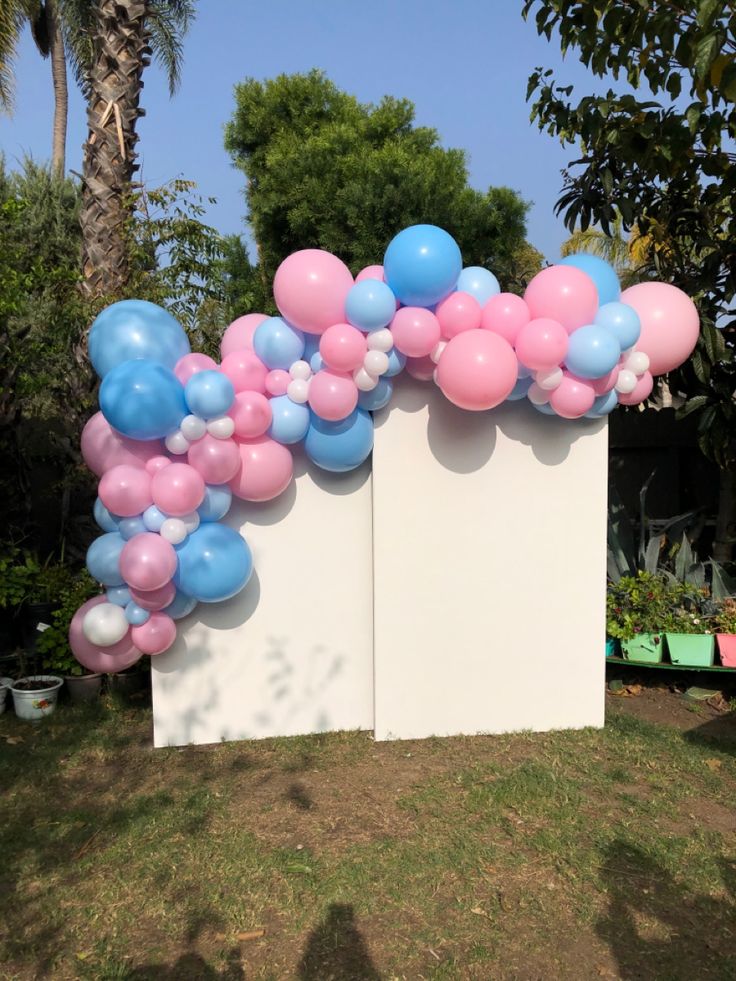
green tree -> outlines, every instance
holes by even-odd
[[[564,188],[557,205],[571,231],[579,224],[583,232],[596,222],[608,234],[619,214],[625,232],[635,225],[649,246],[642,277],[670,280],[692,295],[699,307],[703,329],[692,359],[669,380],[672,388],[688,396],[681,414],[698,413],[700,449],[721,466],[721,498],[716,535],[716,558],[730,558],[736,530],[736,382],[734,299],[736,291],[736,250],[733,221],[736,202],[736,155],[732,150],[736,136],[736,17],[732,3],[702,0],[688,4],[634,0],[524,0],[524,17],[534,12],[538,32],[550,39],[556,31],[564,53],[574,52],[595,76],[619,82],[618,89],[574,100],[572,87],[557,84],[551,71],[538,68],[529,78],[528,97],[534,97],[532,119],[566,145],[576,146],[580,153],[564,173]]]

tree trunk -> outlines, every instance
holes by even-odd
[[[137,119],[145,113],[139,107],[143,71],[150,62],[146,25],[147,3],[143,0],[99,0],[88,108],[89,136],[84,148],[81,224],[83,236],[83,274],[85,290],[93,296],[114,296],[125,286],[128,276],[127,225],[131,213],[130,182],[136,170]]]
[[[65,54],[63,38],[58,18],[55,0],[46,0],[46,12],[49,28],[49,48],[54,96],[54,110],[52,148],[52,172],[61,178],[65,172],[65,155],[68,113],[68,92]]]
[[[729,562],[733,559],[734,545],[736,538],[736,469],[720,469],[720,481],[716,529],[713,550],[713,559],[720,563]]]

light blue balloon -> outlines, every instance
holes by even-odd
[[[133,626],[139,626],[145,624],[150,618],[150,612],[138,605],[135,601],[131,600],[125,607],[125,615],[129,624]]]
[[[376,411],[387,405],[391,398],[393,391],[393,386],[386,376],[382,376],[379,380],[377,385],[372,391],[361,391],[358,400],[358,406],[362,409],[372,412]]]
[[[317,335],[309,333],[303,333],[304,343],[304,350],[301,357],[305,361],[310,362],[312,358],[319,350],[320,335]]]
[[[294,362],[302,359],[305,349],[305,341],[303,333],[289,324],[281,317],[271,317],[259,324],[253,335],[253,349],[262,362],[270,369],[281,369],[288,370]]]
[[[595,379],[607,375],[618,363],[621,353],[619,343],[611,333],[601,326],[593,324],[581,327],[570,334],[568,350],[565,359],[566,366],[574,374],[582,378]]]
[[[599,306],[619,299],[621,292],[619,279],[613,266],[598,256],[582,253],[578,253],[562,258],[560,264],[576,267],[588,275],[594,281],[598,294]]]
[[[101,411],[109,424],[120,433],[131,438],[145,441],[162,438],[175,431],[188,411],[184,396],[184,388],[170,369],[154,362],[142,360],[129,360],[117,365],[105,375],[100,388],[99,398]]]
[[[594,318],[594,323],[608,330],[618,341],[621,350],[625,351],[634,346],[639,338],[641,330],[640,318],[635,310],[627,304],[620,302],[611,302],[600,307]]]
[[[305,441],[305,449],[308,456],[316,465],[325,470],[333,472],[347,472],[360,466],[368,457],[372,451],[374,430],[372,418],[365,410],[357,408],[349,417],[336,423],[324,420],[312,413],[309,429]]]
[[[609,414],[619,405],[616,390],[612,390],[596,398],[592,407],[585,415],[589,418],[599,418]]]
[[[160,510],[154,505],[150,505],[143,514],[142,519],[146,530],[150,532],[156,533],[160,532],[161,527],[168,516]]]
[[[386,327],[392,320],[396,312],[396,298],[388,285],[376,279],[365,279],[355,284],[348,293],[345,304],[346,315],[349,323],[365,332],[372,332]]]
[[[520,362],[518,362],[517,371],[518,379],[532,378],[534,374],[534,370],[528,368]]]
[[[278,442],[287,445],[299,442],[305,437],[310,423],[310,413],[307,405],[293,402],[287,394],[271,398],[272,421],[268,430],[268,435]]]
[[[317,352],[313,354],[309,360],[310,366],[314,374],[326,367],[324,360],[318,350]]]
[[[175,599],[162,611],[166,614],[176,620],[180,619],[192,612],[197,604],[197,600],[193,597],[189,596],[177,589]]]
[[[445,297],[455,288],[462,269],[462,257],[457,243],[445,230],[433,225],[420,224],[406,228],[397,234],[387,248],[383,263],[386,282],[397,298],[405,305],[429,307]]]
[[[139,534],[144,533],[148,530],[143,520],[142,516],[138,516],[122,518],[119,523],[118,530],[122,537],[127,541]]]
[[[120,607],[124,607],[133,600],[128,586],[115,586],[107,589],[106,592],[106,597],[109,602]]]
[[[389,367],[382,377],[389,378],[396,376],[404,369],[406,362],[406,356],[395,349],[397,348],[393,348],[388,353]]]
[[[204,500],[197,510],[201,521],[205,522],[218,521],[226,515],[231,507],[232,493],[228,485],[206,485]]]
[[[507,396],[507,400],[512,401],[517,401],[525,398],[534,380],[530,377],[524,377],[518,379],[510,394]]]
[[[494,274],[485,268],[477,266],[463,268],[457,281],[456,290],[467,293],[475,298],[482,308],[490,297],[501,292],[500,285]]]
[[[531,403],[536,410],[542,414],[550,416],[555,416],[557,415],[551,405],[548,403],[541,404]]]
[[[101,529],[106,532],[114,532],[118,531],[119,522],[123,519],[109,512],[98,496],[95,502],[93,509],[93,515],[96,522]]]
[[[103,378],[116,366],[128,360],[145,359],[173,369],[179,359],[190,352],[190,346],[186,334],[180,324],[167,310],[148,301],[131,299],[117,302],[105,308],[93,322],[88,339],[89,356],[98,375]]]
[[[120,555],[126,542],[118,532],[103,534],[93,541],[89,547],[86,556],[86,565],[91,576],[105,586],[119,586],[124,584],[124,579],[120,571]]]
[[[176,546],[178,565],[174,578],[175,585],[188,595],[202,602],[216,602],[227,599],[237,594],[247,583],[253,568],[251,553],[247,544],[237,532],[219,523],[202,523],[181,545]]]
[[[219,371],[213,370],[205,370],[196,373],[190,377],[185,386],[185,396],[187,404],[191,413],[204,419],[211,418],[225,414],[231,407],[235,398],[235,391],[232,381],[225,375]]]

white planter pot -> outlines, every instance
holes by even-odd
[[[13,679],[6,677],[0,677],[0,715],[5,711],[7,692],[13,683]]]
[[[59,690],[63,683],[63,679],[53,675],[35,675],[19,679],[11,685],[15,711],[19,718],[31,721],[36,721],[52,713],[55,709]],[[46,682],[46,687],[35,690],[25,690],[15,687],[20,683],[26,681]]]

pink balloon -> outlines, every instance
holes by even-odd
[[[147,469],[127,464],[121,464],[110,469],[102,477],[99,484],[98,493],[102,502],[109,511],[121,517],[130,517],[140,514],[153,503],[152,490],[152,478]]]
[[[646,400],[650,395],[653,389],[654,381],[652,374],[647,370],[638,378],[636,386],[630,393],[626,394],[618,393],[618,399],[620,404],[629,406],[638,404]]]
[[[565,372],[563,379],[559,386],[550,393],[550,405],[559,416],[569,419],[576,419],[581,417],[592,408],[596,395],[593,387],[589,380],[584,380]]]
[[[98,605],[107,602],[106,596],[100,595],[86,601],[75,613],[70,623],[68,635],[70,648],[79,663],[92,672],[117,673],[130,667],[140,659],[141,653],[134,645],[130,631],[116,644],[103,648],[88,641],[82,631],[84,618],[87,612]]]
[[[157,472],[152,479],[152,491],[153,503],[167,515],[176,516],[186,515],[195,510],[202,503],[205,493],[205,482],[199,472],[190,465],[183,463],[173,463]]]
[[[162,653],[171,647],[176,637],[176,626],[174,620],[169,616],[161,612],[153,612],[146,623],[132,627],[131,632],[133,642],[140,652],[153,656]]]
[[[443,338],[449,339],[462,332],[479,328],[481,324],[481,308],[476,298],[462,291],[452,293],[440,302],[436,308],[436,316],[440,324]]]
[[[155,456],[145,463],[145,470],[152,476],[164,467],[169,465],[173,461],[167,456],[160,455],[162,456]]]
[[[265,390],[269,395],[274,397],[286,394],[287,389],[289,384],[292,379],[288,372],[283,369],[274,369],[268,372],[265,383]]]
[[[554,265],[539,272],[530,282],[524,295],[524,299],[529,309],[532,319],[549,318],[558,321],[570,333],[579,327],[592,323],[598,307],[598,293],[594,282],[589,276],[574,266],[562,265]]]
[[[182,385],[186,385],[187,381],[195,374],[201,371],[208,370],[217,370],[218,366],[216,362],[210,357],[201,353],[190,353],[181,357],[174,367],[174,373]]]
[[[319,351],[323,360],[328,367],[340,372],[348,372],[362,366],[367,350],[367,344],[365,336],[356,328],[346,323],[330,325],[320,338]]]
[[[401,353],[411,358],[422,358],[429,355],[441,338],[441,327],[437,316],[425,308],[406,306],[397,311],[390,325],[396,349]]]
[[[433,379],[436,365],[429,356],[413,358],[408,356],[406,363],[406,370],[409,375],[419,381],[430,381]]]
[[[206,483],[215,484],[225,483],[235,475],[240,466],[240,456],[236,443],[231,439],[218,439],[208,433],[203,437],[192,444],[188,451],[188,462],[202,477]]]
[[[437,380],[440,388],[450,401],[462,408],[476,411],[493,408],[505,400],[512,390],[517,380],[517,360],[511,345],[497,334],[480,329],[461,332],[449,341],[440,358],[437,368]]]
[[[381,282],[385,282],[384,275],[384,270],[383,265],[370,265],[359,272],[355,278],[355,283],[360,282],[366,279],[375,279]]]
[[[265,433],[272,422],[272,410],[266,396],[253,390],[236,393],[234,402],[228,414],[233,418],[235,426],[235,435],[242,438],[255,438]]]
[[[266,390],[265,381],[269,370],[252,350],[236,350],[231,352],[224,357],[220,367],[221,372],[229,378],[233,385],[236,393],[243,391],[256,391],[264,394]]]
[[[357,406],[358,398],[358,389],[350,375],[338,373],[329,369],[322,369],[312,376],[309,386],[309,395],[308,399],[310,407],[320,418],[331,421],[337,421],[347,418]]]
[[[499,293],[491,297],[483,307],[481,315],[481,327],[498,334],[506,339],[510,344],[514,345],[519,331],[530,321],[531,317],[528,306],[522,298],[512,293]]]
[[[169,581],[161,587],[157,589],[146,591],[129,587],[132,599],[140,606],[144,609],[151,611],[162,610],[172,602],[176,594],[176,588],[173,582]]]
[[[246,349],[252,350],[253,335],[256,329],[264,320],[268,319],[267,315],[260,313],[252,313],[240,317],[233,321],[226,329],[221,340],[220,350],[222,359],[234,351]]]
[[[613,389],[616,383],[620,369],[617,365],[606,375],[598,379],[593,379],[589,380],[597,397],[607,393]]]
[[[345,299],[354,282],[348,267],[337,257],[323,250],[307,249],[292,254],[283,261],[275,273],[273,291],[276,304],[283,317],[296,328],[310,333],[321,334],[331,325],[345,321]]]
[[[164,452],[164,446],[161,440],[137,441],[121,435],[113,430],[101,412],[97,412],[86,423],[81,436],[81,451],[85,462],[89,469],[99,477],[114,466],[124,464],[139,467],[143,467],[147,461]]]
[[[126,582],[132,588],[146,592],[159,589],[171,580],[177,568],[177,555],[172,545],[158,534],[143,532],[127,541],[120,554],[120,571]]]
[[[632,307],[639,316],[641,323],[641,334],[636,343],[636,350],[645,352],[650,358],[649,372],[654,376],[667,373],[686,361],[695,348],[700,328],[698,311],[693,302],[683,291],[673,285],[657,282],[648,282],[633,286],[622,292],[621,301]]]
[[[567,331],[559,322],[549,318],[539,318],[530,321],[518,330],[515,345],[516,353],[520,361],[528,368],[535,370],[551,369],[560,365],[566,355],[569,341]]]
[[[271,500],[284,491],[292,479],[293,471],[293,461],[291,453],[287,447],[265,436],[250,440],[238,441],[238,447],[241,460],[241,467],[235,476],[228,482],[233,494],[242,499],[257,502]]]

